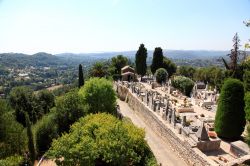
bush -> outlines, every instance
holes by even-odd
[[[245,91],[248,92],[246,91],[250,91],[250,71],[245,71],[243,78]]]
[[[161,83],[166,82],[168,75],[167,71],[163,68],[160,68],[156,70],[156,79],[157,83],[163,84]]]
[[[42,155],[44,152],[48,150],[51,145],[53,139],[58,137],[58,128],[55,120],[55,116],[54,113],[50,113],[50,114],[43,116],[43,118],[36,123],[34,127],[34,132],[36,144],[36,148],[38,155]]]
[[[215,119],[215,130],[219,137],[230,139],[238,139],[241,135],[244,130],[245,122],[244,101],[244,89],[243,84],[239,80],[230,78],[225,81],[223,86],[222,87],[221,93],[219,99],[218,106]]]
[[[172,82],[172,85],[173,87],[178,89],[179,90],[187,96],[190,96],[190,94],[193,88],[194,84],[194,82],[189,78],[181,76],[177,76],[173,78],[171,84]]]
[[[84,105],[86,105],[88,108],[88,112],[91,113],[107,112],[113,114],[114,114],[115,110],[116,102],[116,96],[115,92],[113,88],[112,82],[104,78],[92,78],[86,82],[84,86],[80,89],[79,94]]]
[[[135,127],[132,123],[121,121],[109,114],[103,113],[99,114],[95,114],[89,115],[81,119],[72,126],[69,133],[64,135],[56,140],[53,141],[52,146],[47,153],[48,158],[57,159],[56,161],[58,165],[93,165],[97,164],[110,165],[146,165],[154,162],[154,158],[145,140],[145,132],[141,129]]]
[[[0,162],[0,166],[18,166],[22,165],[23,161],[23,157],[19,156],[11,156],[4,159],[1,159]]]
[[[0,158],[3,158],[12,155],[17,154],[21,154],[25,148],[25,144],[26,138],[23,132],[23,126],[15,120],[15,116],[13,114],[14,111],[8,106],[5,100],[0,100],[0,150]]]
[[[63,132],[67,132],[69,129],[71,124],[72,124],[77,121],[80,117],[82,117],[86,114],[86,110],[81,102],[81,100],[78,94],[78,90],[76,89],[73,90],[67,93],[63,96],[58,97],[56,101],[55,113],[57,125],[58,125],[58,131],[60,135]]]
[[[247,92],[245,95],[244,99],[245,103],[245,110],[244,108],[246,115],[246,120],[249,121],[250,121],[250,92]]]

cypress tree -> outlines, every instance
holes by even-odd
[[[163,65],[163,52],[162,48],[158,47],[156,47],[153,54],[153,58],[151,68],[151,72],[154,74],[159,67],[160,69]]]
[[[36,158],[36,154],[34,144],[33,136],[32,132],[31,125],[29,117],[27,113],[25,113],[25,117],[27,129],[28,143],[28,147],[30,155],[30,159],[32,163],[32,166]]]
[[[239,138],[244,130],[245,123],[244,98],[244,88],[242,82],[236,79],[235,79],[230,78],[225,81],[220,94],[218,106],[215,119],[215,130],[218,136],[224,138],[232,140],[237,139]]]
[[[147,60],[147,50],[144,46],[144,44],[141,44],[135,56],[136,70],[137,74],[141,75],[141,79],[146,73],[147,69],[146,58]]]
[[[82,66],[83,65],[79,64],[79,73],[78,86],[80,88],[84,85],[84,81],[83,72]]]

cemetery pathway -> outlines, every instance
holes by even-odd
[[[143,128],[145,129],[146,137],[147,142],[155,156],[157,160],[157,162],[162,164],[162,166],[186,166],[187,164],[171,149],[170,145],[166,142],[155,132],[151,129],[151,127],[146,124],[126,103],[118,99],[117,102],[119,104],[121,113],[123,114],[123,116],[130,118],[135,125],[141,128]]]

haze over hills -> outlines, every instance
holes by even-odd
[[[206,59],[217,58],[226,56],[229,52],[230,51],[226,51],[200,50],[164,50],[164,55],[172,59]],[[63,57],[72,57],[70,58],[77,57],[79,58],[83,56],[87,57],[86,56],[93,58],[102,59],[108,59],[114,56],[121,54],[126,56],[130,58],[134,58],[136,51],[122,51],[118,52],[111,52],[91,53],[78,53],[80,54],[69,53],[55,54],[56,56]],[[148,50],[148,56],[150,59],[153,55],[153,50]]]

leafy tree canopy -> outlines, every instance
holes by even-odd
[[[116,102],[116,95],[114,89],[113,91],[113,87],[112,82],[104,78],[90,78],[85,84],[85,86],[80,89],[79,94],[84,105],[88,106],[89,113],[93,113],[106,112],[113,114],[115,110]]]
[[[128,165],[147,165],[147,158],[150,157],[150,152],[145,140],[144,141],[145,134],[143,130],[136,127],[131,123],[125,122],[119,120],[113,116],[105,113],[100,114],[95,114],[89,115],[81,119],[72,126],[69,133],[64,135],[56,140],[53,141],[52,146],[47,153],[47,157],[48,156],[53,159],[57,159],[56,161],[58,165],[66,165],[70,166],[77,165],[81,165],[92,166],[98,164],[119,165],[123,166]]]
[[[156,75],[155,73],[156,77],[156,81],[161,84],[165,82],[166,82],[168,75],[167,71],[163,68],[160,68],[156,70]]]

